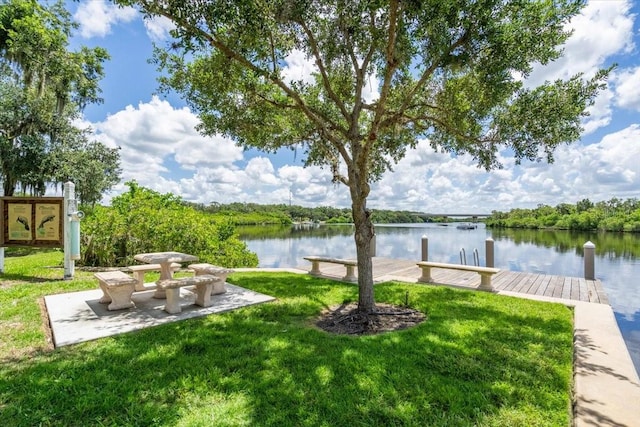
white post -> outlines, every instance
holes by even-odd
[[[584,278],[588,280],[595,280],[595,245],[590,240],[583,245],[584,253]]]
[[[75,197],[75,184],[71,182],[64,183],[64,197],[63,220],[64,246],[64,279],[67,280],[73,279],[75,266],[75,262],[71,257],[71,226],[70,228],[71,213],[77,211],[77,207]]]
[[[0,273],[4,273],[4,252],[5,248],[4,247],[0,247]]]
[[[491,268],[495,267],[494,250],[494,240],[490,237],[485,240],[486,267],[491,267]]]
[[[428,237],[425,235],[423,235],[421,241],[421,261],[428,261]]]

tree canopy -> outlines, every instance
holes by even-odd
[[[491,217],[486,220],[487,225],[494,227],[527,228],[535,229],[544,228],[579,230],[588,230],[640,232],[640,200],[632,198],[625,200],[613,198],[607,201],[601,201],[594,203],[587,199],[580,200],[574,205],[564,203],[553,207],[546,205],[539,205],[534,209],[514,209],[508,212],[492,212]]]
[[[83,47],[76,51],[68,50],[69,38],[74,25],[62,2],[46,7],[34,0],[11,0],[0,3],[0,178],[3,182],[4,196],[11,196],[19,185],[23,191],[38,195],[43,195],[48,185],[56,185],[70,179],[85,179],[94,175],[94,181],[79,183],[86,190],[79,193],[83,202],[94,203],[101,198],[101,192],[119,181],[119,155],[117,149],[110,149],[98,143],[88,141],[86,132],[76,129],[73,124],[81,109],[89,103],[101,102],[99,82],[103,75],[102,62],[109,58],[107,52],[99,47],[91,49]],[[82,170],[69,171],[68,164],[80,165],[77,160],[81,156],[93,158],[93,162],[81,162]],[[89,167],[94,167],[91,173],[86,172]]]
[[[420,0],[381,0],[359,1],[335,0],[298,0],[185,2],[176,0],[115,0],[122,5],[138,5],[147,16],[164,16],[176,24],[166,48],[156,50],[155,61],[166,73],[160,82],[164,88],[177,90],[200,115],[202,133],[229,135],[242,145],[272,151],[285,147],[304,151],[306,164],[330,167],[335,182],[347,185],[351,196],[358,265],[360,311],[371,312],[374,306],[371,254],[372,223],[366,203],[371,183],[378,179],[423,138],[427,138],[434,149],[473,156],[479,166],[489,170],[499,167],[498,152],[506,147],[512,150],[517,160],[553,160],[552,152],[558,145],[579,139],[581,118],[603,84],[607,69],[589,78],[579,75],[529,88],[524,82],[536,63],[547,64],[561,56],[560,47],[570,34],[565,25],[583,7],[583,0]],[[300,56],[309,62],[312,72],[307,76],[293,76],[287,65]]]

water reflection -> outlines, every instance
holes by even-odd
[[[435,224],[376,225],[376,240],[377,256],[391,258],[421,260],[421,241],[424,236],[428,239],[429,261],[460,263],[460,253],[463,248],[469,265],[473,263],[473,250],[477,249],[481,265],[485,265],[485,243],[488,237],[495,241],[495,266],[507,270],[582,277],[584,273],[583,256],[583,244],[589,240],[596,245],[596,276],[602,281],[621,330],[637,369],[640,371],[640,290],[637,279],[640,275],[640,235],[627,233],[594,233],[542,230],[487,229],[481,223],[477,229],[461,230],[452,225],[442,226]],[[279,226],[239,227],[238,231],[241,239],[258,255],[261,267],[310,267],[303,257],[310,255],[322,255],[336,257],[355,258],[356,254],[352,225],[328,225],[304,224],[296,226]]]

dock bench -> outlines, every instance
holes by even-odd
[[[98,280],[100,288],[104,294],[98,302],[105,304],[109,302],[108,309],[110,311],[130,308],[135,306],[131,298],[138,280],[121,271],[94,272],[94,275]]]
[[[128,269],[132,272],[133,276],[137,281],[135,287],[135,291],[138,292],[147,290],[150,288],[145,287],[145,282],[144,277],[147,272],[161,272],[161,264],[142,264],[138,265],[129,266]],[[172,263],[171,268],[172,272],[176,271],[182,266],[178,263]]]
[[[416,264],[422,269],[422,274],[418,281],[421,282],[433,282],[431,275],[431,268],[437,268],[450,269],[477,272],[481,277],[481,282],[478,288],[480,290],[492,291],[491,279],[494,274],[498,273],[500,269],[488,267],[474,266],[433,262],[423,261]]]
[[[212,288],[211,295],[222,294],[226,292],[225,284],[228,274],[232,273],[233,269],[224,268],[224,267],[217,266],[207,263],[196,263],[188,266],[188,268],[194,271],[195,276],[208,275],[213,275],[219,278],[214,284]]]
[[[211,294],[214,283],[220,279],[217,276],[204,274],[196,276],[158,280],[157,285],[158,289],[166,291],[166,301],[164,310],[171,314],[176,314],[182,312],[179,297],[181,287],[195,287],[196,291],[196,297],[195,304],[204,307],[208,307],[212,305]]]
[[[308,256],[303,258],[312,263],[312,267],[309,273],[314,276],[321,276],[320,263],[326,263],[339,264],[344,265],[346,269],[346,273],[342,280],[353,282],[357,281],[357,277],[354,271],[357,264],[356,260],[333,258],[329,257],[313,256]]]

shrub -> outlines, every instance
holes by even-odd
[[[229,221],[214,220],[212,216],[184,204],[180,198],[171,194],[162,195],[151,190],[140,187],[134,182],[128,182],[129,191],[113,199],[111,207],[97,206],[82,223],[82,239],[83,245],[82,261],[85,265],[118,266],[134,264],[133,256],[138,253],[166,251],[186,252],[198,256],[201,261],[229,267],[254,266],[258,264],[257,256],[248,250],[245,243],[237,238],[233,224]]]

